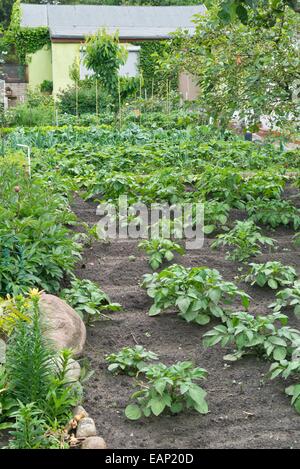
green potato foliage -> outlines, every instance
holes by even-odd
[[[149,264],[153,270],[157,270],[164,261],[171,261],[175,258],[173,252],[184,254],[184,249],[178,244],[169,239],[163,239],[159,239],[145,240],[139,243],[139,247],[145,251],[149,257]]]
[[[61,293],[61,297],[71,306],[75,309],[78,314],[90,325],[93,321],[99,320],[101,317],[105,317],[104,312],[107,311],[118,311],[121,309],[121,305],[117,303],[112,303],[108,295],[104,293],[98,285],[91,281],[84,279],[82,280],[74,277],[71,283],[71,287],[63,290]]]
[[[138,345],[134,347],[125,347],[117,353],[113,353],[106,356],[105,359],[109,364],[108,369],[111,372],[116,373],[122,373],[127,374],[130,376],[136,376],[146,366],[149,361],[158,360],[158,356],[154,353],[150,351],[146,351],[142,346]]]
[[[186,409],[192,409],[201,414],[206,414],[208,411],[208,405],[206,401],[206,391],[194,382],[205,378],[207,374],[206,370],[199,368],[195,368],[191,362],[179,362],[169,367],[161,363],[154,365],[145,367],[143,371],[146,379],[144,382],[138,383],[139,390],[131,396],[134,403],[127,406],[125,410],[125,414],[129,420],[138,420],[143,416],[148,417],[152,415],[158,416],[167,410],[174,414],[179,413]]]
[[[270,261],[263,264],[257,264],[253,263],[249,264],[250,268],[248,274],[243,277],[244,281],[253,285],[257,285],[261,287],[267,286],[274,290],[278,289],[278,288],[291,285],[294,281],[297,276],[297,274],[294,268],[290,266],[285,266],[280,262],[274,261]]]
[[[168,309],[177,309],[179,316],[189,322],[194,322],[200,325],[205,325],[214,317],[225,320],[227,313],[225,305],[228,305],[239,297],[245,309],[249,306],[250,298],[246,293],[238,289],[236,285],[231,282],[224,281],[217,270],[204,267],[194,268],[186,268],[180,265],[175,264],[159,273],[149,274],[145,275],[142,286],[147,290],[147,294],[155,301],[149,312],[149,316],[155,316]]]
[[[251,257],[261,254],[260,246],[266,245],[273,248],[275,242],[272,238],[261,235],[261,229],[255,225],[251,219],[246,221],[236,221],[234,228],[227,233],[218,235],[216,240],[212,243],[211,248],[216,249],[222,246],[228,246],[233,248],[232,250],[227,252],[226,258],[231,260],[244,262]]]

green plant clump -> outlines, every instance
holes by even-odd
[[[106,356],[106,360],[109,364],[108,369],[110,372],[117,373],[122,373],[127,374],[130,376],[135,376],[142,371],[149,361],[158,360],[158,356],[154,353],[150,351],[146,351],[141,345],[137,345],[133,348],[125,347],[117,353],[113,353]]]
[[[179,413],[185,409],[193,409],[202,414],[208,413],[208,406],[206,400],[206,391],[195,383],[193,382],[205,378],[207,374],[206,370],[199,368],[194,368],[193,363],[189,362],[179,362],[169,367],[161,363],[148,367],[144,370],[146,381],[139,383],[140,389],[131,396],[136,403],[128,405],[125,410],[125,415],[131,420],[139,420],[143,415],[148,418],[151,414],[158,416],[167,409],[173,414]]]
[[[222,246],[229,246],[235,248],[231,251],[227,252],[227,259],[244,262],[249,258],[256,255],[261,254],[260,245],[266,245],[270,247],[274,247],[274,241],[272,238],[261,235],[261,229],[255,225],[253,221],[248,220],[246,221],[237,221],[233,229],[227,233],[218,235],[216,240],[211,246],[213,249]]]
[[[69,305],[73,307],[80,316],[89,324],[102,317],[105,317],[104,312],[107,311],[118,311],[121,309],[121,305],[117,303],[112,303],[108,295],[104,293],[98,285],[91,281],[86,279],[82,280],[74,277],[74,278],[71,282],[71,288],[65,289],[61,292],[61,296]]]
[[[211,318],[215,317],[225,320],[227,313],[224,305],[229,304],[237,298],[240,298],[244,307],[248,308],[250,298],[246,293],[240,290],[231,282],[224,281],[217,270],[204,267],[194,268],[187,268],[175,264],[159,273],[150,274],[144,275],[143,287],[147,289],[147,294],[155,301],[149,312],[150,317],[157,315],[162,311],[171,308],[177,308],[180,316],[188,322],[194,322],[200,325],[204,325],[210,322]]]
[[[279,262],[274,261],[270,261],[263,264],[259,264],[251,263],[250,266],[251,267],[249,272],[244,278],[245,282],[262,287],[267,286],[274,290],[278,289],[280,287],[288,286],[292,284],[297,276],[297,274],[294,268],[290,266],[286,266]]]
[[[157,270],[164,260],[171,261],[174,257],[173,251],[180,254],[184,254],[184,249],[178,244],[168,239],[154,239],[150,240],[145,240],[139,243],[139,248],[145,250],[149,257],[149,263],[152,269]]]

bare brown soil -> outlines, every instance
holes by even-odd
[[[104,437],[110,448],[294,448],[300,448],[300,420],[283,391],[289,383],[279,379],[271,382],[263,380],[269,367],[268,363],[255,357],[249,357],[230,365],[225,364],[222,356],[231,350],[217,346],[211,349],[205,349],[200,342],[203,334],[212,327],[213,323],[205,327],[189,324],[178,318],[174,311],[152,318],[147,315],[151,301],[139,285],[143,274],[151,272],[146,259],[137,247],[137,241],[119,240],[107,245],[97,242],[85,251],[83,261],[78,265],[76,276],[97,282],[113,301],[122,303],[123,311],[111,314],[111,320],[98,322],[88,330],[86,354],[95,373],[86,385],[85,406],[95,420],[100,434]],[[164,363],[171,364],[177,361],[190,360],[209,371],[209,376],[204,385],[207,391],[210,412],[206,417],[193,412],[172,416],[165,415],[132,422],[125,418],[124,409],[134,388],[134,379],[124,376],[113,376],[108,372],[104,357],[108,353],[117,351],[124,346],[132,346],[137,343],[159,354]],[[239,264],[226,260],[224,253],[210,250],[211,239],[207,239],[204,248],[198,251],[189,251],[186,255],[177,257],[176,261],[188,267],[207,266],[218,269],[225,279],[237,282]],[[292,243],[293,231],[283,228],[272,232],[266,232],[278,241],[278,250],[272,254],[266,251],[254,261],[280,260],[299,269],[299,252]],[[266,314],[268,305],[274,300],[274,292],[239,283],[241,287],[253,297],[250,312]],[[73,209],[80,219],[92,224],[97,222],[95,204],[83,202],[80,198],[74,198]],[[245,214],[233,210],[233,219],[243,219]],[[290,312],[291,325],[298,327],[297,321]],[[240,306],[237,302],[234,306],[237,311]],[[136,260],[130,260],[128,256],[134,256]]]

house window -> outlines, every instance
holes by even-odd
[[[128,57],[126,63],[122,66],[120,68],[119,72],[120,76],[136,77],[139,73],[138,69],[139,59],[140,47],[128,44],[123,45],[127,48],[128,52]],[[93,72],[86,67],[84,63],[85,49],[81,48],[80,59],[80,79],[84,79],[93,75]]]

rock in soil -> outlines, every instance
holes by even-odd
[[[83,406],[79,405],[73,409],[73,417],[76,418],[77,416],[81,416],[80,419],[76,419],[78,420],[88,417],[89,415],[86,411]]]
[[[40,301],[40,309],[42,314],[45,330],[44,334],[51,342],[56,349],[60,350],[68,348],[73,350],[74,355],[78,355],[82,354],[86,338],[86,329],[84,323],[75,310],[62,300],[55,296],[47,294],[42,294]]]
[[[94,436],[96,437],[90,437],[86,438],[82,444],[81,449],[106,449],[107,447],[107,446],[103,438]]]
[[[82,419],[81,419],[78,424],[76,435],[77,438],[86,438],[94,436],[96,436],[97,433],[95,424],[93,419],[87,417]]]

